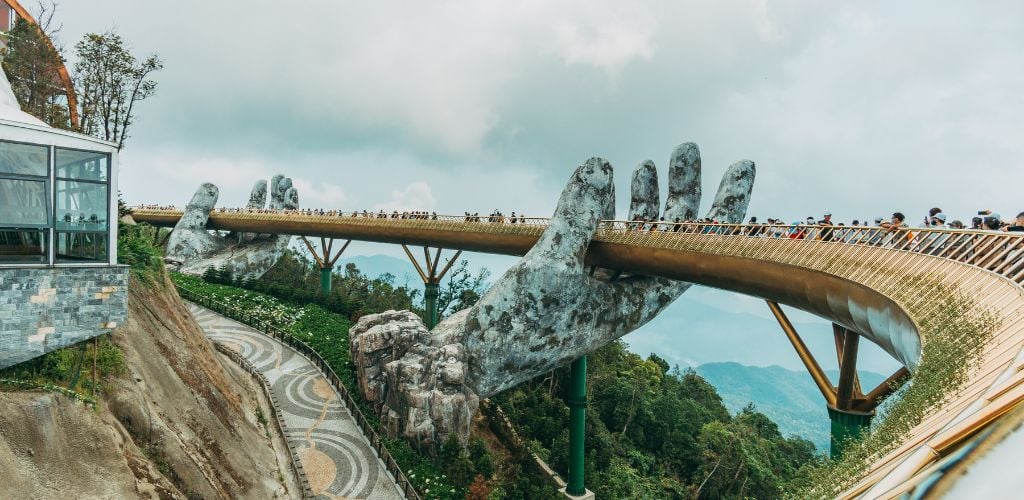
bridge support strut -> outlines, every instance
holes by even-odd
[[[320,238],[321,248],[319,253],[305,236],[300,237],[313,257],[320,270],[320,287],[321,293],[327,295],[331,293],[332,280],[332,276],[334,265],[338,259],[347,248],[352,240],[347,240],[341,248],[335,253],[332,252],[335,239],[325,238]]]
[[[432,259],[429,247],[423,247],[425,262],[422,266],[415,258],[409,248],[403,244],[403,248],[424,283],[425,312],[424,320],[428,329],[433,329],[439,321],[439,314],[437,302],[440,282],[456,262],[462,251],[457,251],[447,262],[443,268],[438,271],[441,258],[442,248],[437,248]]]
[[[584,487],[585,455],[585,416],[587,403],[586,390],[586,382],[587,360],[586,356],[582,356],[573,362],[570,367],[570,384],[567,404],[570,409],[568,474],[567,485],[563,492],[567,497],[581,499],[593,499],[595,495]]]
[[[769,307],[787,336],[824,397],[831,425],[830,455],[834,458],[841,456],[845,446],[866,432],[875,413],[875,409],[882,400],[900,387],[907,379],[908,372],[906,368],[901,368],[878,386],[867,394],[863,394],[856,368],[856,363],[859,347],[859,334],[840,325],[833,324],[833,330],[837,359],[840,369],[838,386],[833,386],[825,373],[808,349],[779,305],[772,301],[767,301]]]

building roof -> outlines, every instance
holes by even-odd
[[[49,127],[44,122],[33,116],[21,110],[20,106],[12,90],[9,82],[4,71],[0,71],[0,119],[40,126]]]

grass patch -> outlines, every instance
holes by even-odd
[[[110,340],[108,333],[95,338],[52,351],[43,355],[7,368],[0,370],[0,379],[4,380],[6,386],[13,390],[41,389],[64,393],[79,400],[95,403],[94,396],[102,392],[110,378],[124,374],[126,370],[125,358],[119,347]],[[74,388],[68,389],[73,382]]]
[[[1001,320],[993,309],[981,305],[974,299],[954,289],[937,278],[925,276],[909,276],[907,285],[894,293],[893,298],[899,304],[918,303],[920,290],[926,290],[940,306],[917,319],[922,341],[922,353],[919,366],[898,400],[886,405],[885,418],[878,419],[868,435],[859,441],[848,445],[842,457],[809,469],[787,489],[791,498],[830,498],[851,487],[862,478],[870,465],[905,442],[913,428],[922,422],[925,417],[944,404],[965,385],[971,372],[980,365],[983,349],[1001,325]]]

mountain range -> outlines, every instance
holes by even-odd
[[[778,366],[759,367],[742,365],[734,362],[705,363],[696,368],[696,372],[713,385],[721,396],[726,407],[733,413],[740,411],[751,403],[760,411],[776,422],[784,435],[797,435],[813,442],[820,452],[828,452],[830,436],[830,423],[823,398],[807,372],[791,370]],[[878,373],[862,370],[857,373],[866,392],[880,383],[887,377]],[[825,370],[834,384],[838,379],[838,370]]]

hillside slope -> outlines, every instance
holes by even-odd
[[[778,366],[757,367],[731,362],[702,364],[695,371],[713,385],[721,396],[724,404],[732,412],[738,412],[751,403],[760,411],[777,423],[781,432],[786,435],[797,435],[813,442],[820,451],[828,451],[830,438],[830,423],[823,398],[810,376],[805,372],[791,370]],[[860,370],[859,374],[863,387],[872,388],[886,379],[882,374]],[[834,370],[825,370],[832,380],[838,380],[838,373]]]
[[[189,314],[166,277],[161,275],[154,286],[131,282],[129,294],[129,320],[110,337],[123,352],[128,371],[119,379],[108,382],[96,411],[63,396],[34,392],[0,393],[0,484],[4,485],[5,498],[52,498],[58,496],[81,498],[297,498],[299,490],[288,472],[288,455],[283,441],[259,415],[271,415],[263,396],[248,374],[217,354]]]

